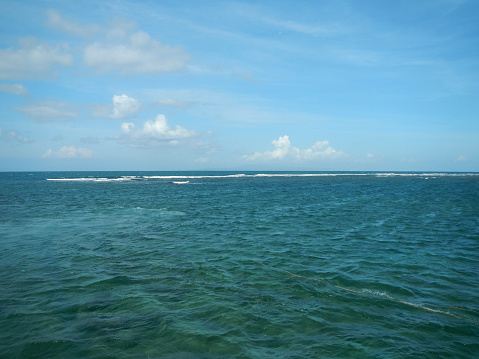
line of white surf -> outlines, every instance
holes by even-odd
[[[121,181],[142,180],[158,179],[163,180],[180,180],[203,179],[239,178],[263,178],[286,177],[325,177],[348,176],[360,176],[383,177],[424,177],[428,178],[447,177],[479,176],[479,173],[447,173],[435,172],[427,173],[383,172],[353,173],[269,173],[247,174],[242,173],[236,174],[220,175],[222,174],[202,175],[162,175],[140,176],[123,176],[110,178],[104,177],[52,178],[47,178],[48,181],[80,181],[103,182]]]

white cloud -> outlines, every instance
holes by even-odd
[[[93,152],[91,150],[84,148],[77,148],[74,146],[62,146],[58,151],[54,151],[51,149],[47,150],[42,156],[42,158],[67,158],[71,159],[76,158],[90,158],[93,156]]]
[[[140,109],[140,103],[135,99],[123,94],[124,95],[117,95],[113,96],[112,100],[113,104],[113,112],[110,116],[111,118],[118,119],[125,118],[133,115],[137,113]]]
[[[106,32],[106,36],[109,40],[118,39],[124,39],[128,37],[128,35],[137,29],[137,24],[133,21],[123,18],[115,18],[109,22],[109,26]]]
[[[203,157],[201,157],[197,159],[196,158],[195,163],[200,163],[202,164],[210,162],[209,158]]]
[[[297,22],[289,20],[284,20],[269,16],[264,16],[265,11],[260,7],[261,6],[241,3],[235,3],[230,5],[234,9],[235,15],[243,16],[256,22],[262,22],[273,27],[277,27],[281,34],[281,30],[300,33],[300,34],[315,35],[332,35],[344,33],[348,30],[347,29],[334,23],[333,24],[322,21],[316,21],[313,26],[303,22]]]
[[[57,101],[50,101],[34,103],[27,104],[23,106],[15,108],[14,109],[20,112],[26,116],[30,118],[35,120],[44,122],[53,121],[62,121],[74,118],[78,116],[78,113],[74,111],[71,105],[63,102]]]
[[[331,49],[329,53],[330,53],[331,58],[338,62],[350,65],[357,66],[373,67],[383,65],[381,64],[391,63],[392,60],[387,57],[385,52],[368,50],[344,49]],[[397,58],[393,60],[397,63],[401,60]]]
[[[168,107],[184,109],[193,106],[194,102],[190,101],[179,101],[168,98],[164,98],[166,99],[159,100],[157,103],[158,105]]]
[[[282,28],[288,31],[298,32],[299,33],[306,34],[333,35],[345,32],[345,29],[335,25],[323,26],[312,26],[288,20],[280,20],[269,17],[262,17],[261,20],[266,23],[275,26]]]
[[[456,160],[456,161],[461,162],[465,162],[469,159],[467,157],[463,155],[459,155]]]
[[[5,133],[3,133],[1,127],[0,129],[0,138],[1,138],[18,141],[18,142],[23,143],[32,143],[35,141],[31,139],[20,134],[16,131],[9,131]]]
[[[67,47],[54,47],[45,42],[39,43],[33,38],[22,39],[17,48],[0,49],[0,79],[20,79],[44,77],[51,73],[52,68],[59,66],[67,67],[73,65],[73,56],[69,53]]]
[[[47,21],[47,25],[51,27],[67,34],[79,37],[86,38],[90,38],[98,34],[101,30],[99,26],[94,24],[84,25],[80,25],[70,20],[66,20],[61,17],[59,13],[53,10],[48,10],[47,13],[48,17]]]
[[[10,93],[15,95],[19,95],[24,96],[28,95],[28,91],[27,90],[23,85],[19,84],[12,84],[2,83],[4,84],[0,84],[0,91]]]
[[[301,149],[292,146],[288,136],[286,134],[285,136],[279,137],[278,140],[273,140],[272,143],[274,147],[273,151],[257,152],[251,155],[244,155],[243,159],[252,161],[259,160],[265,161],[272,160],[293,159],[301,161],[319,159],[336,159],[344,156],[343,152],[335,150],[330,146],[328,141],[317,141],[311,148],[305,149]]]
[[[146,32],[139,31],[129,35],[125,35],[121,34],[120,39],[110,43],[102,42],[95,42],[87,46],[84,50],[84,61],[87,66],[97,68],[100,72],[117,71],[124,74],[133,73],[142,73],[157,74],[178,71],[184,69],[190,57],[182,48],[164,45],[150,37]]]
[[[8,137],[22,143],[31,143],[35,141],[31,139],[22,135],[15,131],[11,131],[7,133],[7,135]]]
[[[80,138],[80,141],[84,143],[92,144],[96,144],[100,143],[100,140],[96,137],[88,136],[90,137],[86,137]]]
[[[176,145],[180,143],[180,140],[196,137],[198,135],[196,131],[185,128],[177,125],[173,128],[169,126],[166,117],[160,113],[153,121],[149,120],[144,123],[142,128],[138,128],[132,123],[123,122],[121,126],[122,136],[118,139],[122,142],[135,147],[149,147],[164,144]]]

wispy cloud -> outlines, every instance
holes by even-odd
[[[11,84],[4,83],[0,84],[0,91],[13,94],[16,95],[25,96],[29,95],[27,90],[23,85],[19,84]]]
[[[280,29],[285,30],[296,32],[304,34],[315,35],[335,35],[347,32],[345,28],[337,25],[325,25],[321,26],[317,25],[312,25],[304,24],[290,20],[283,20],[277,19],[270,17],[262,16],[258,18],[266,24],[274,26]]]
[[[54,46],[46,42],[39,42],[34,38],[25,38],[21,40],[16,48],[0,49],[0,79],[9,79],[13,80],[33,78],[43,78],[55,73],[53,69],[59,67],[67,67],[72,66],[74,61],[73,56],[69,53],[69,49],[65,46]]]
[[[15,141],[22,143],[31,143],[35,142],[34,140],[25,136],[21,134],[17,131],[8,131],[4,133],[0,127],[0,139],[14,140]]]
[[[142,31],[138,31],[118,38],[113,41],[106,39],[100,42],[95,42],[86,46],[83,53],[85,66],[96,68],[102,73],[116,71],[122,74],[139,73],[157,74],[173,72],[185,69],[185,67],[190,57],[183,48],[165,45],[154,39],[148,34]]]
[[[93,37],[101,32],[101,27],[95,24],[80,25],[70,19],[65,19],[56,11],[51,9],[47,10],[47,14],[48,18],[46,24],[51,27],[67,34],[83,38],[89,38]]]
[[[185,70],[190,59],[190,55],[181,46],[171,46],[160,42],[152,37],[147,32],[136,30],[136,23],[126,20],[116,20],[111,22],[106,26],[101,26],[97,24],[91,24],[81,25],[70,19],[66,18],[55,10],[47,10],[47,19],[46,24],[50,27],[68,35],[82,38],[87,40],[97,36],[97,41],[91,43],[85,42],[80,45],[83,56],[83,64],[96,70],[100,73],[117,72],[123,75],[145,73],[154,75]],[[66,64],[71,64],[73,58],[71,54],[60,53],[69,58],[54,58],[50,61],[62,61]]]
[[[60,101],[54,100],[40,102],[27,104],[19,107],[13,108],[20,112],[24,115],[34,120],[43,122],[56,121],[63,121],[75,118],[78,114],[72,105]]]
[[[179,109],[184,109],[192,107],[195,103],[192,101],[184,101],[176,100],[169,98],[165,98],[158,101],[157,102],[158,105],[166,107],[178,108]]]
[[[321,18],[317,19],[314,23],[308,22],[302,22],[284,17],[276,16],[272,15],[271,9],[267,9],[262,6],[240,3],[232,3],[230,6],[231,10],[236,16],[240,16],[275,28],[279,31],[287,31],[307,35],[334,35],[350,32],[350,28],[343,23],[332,23]]]
[[[88,137],[79,138],[82,143],[92,144],[96,144],[100,143],[100,141],[97,137],[90,136]]]

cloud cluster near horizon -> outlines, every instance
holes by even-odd
[[[14,140],[18,142],[26,144],[28,143],[32,143],[35,141],[34,140],[22,135],[16,131],[8,131],[4,133],[0,127],[0,139]]]
[[[42,156],[42,158],[61,158],[65,159],[80,158],[91,158],[93,155],[93,151],[89,149],[83,148],[78,148],[74,146],[62,146],[59,150],[55,151],[51,149],[47,150]]]
[[[272,141],[274,149],[269,151],[261,152],[256,152],[251,155],[244,155],[243,159],[250,161],[254,161],[258,160],[263,161],[275,160],[292,159],[299,161],[305,161],[317,159],[338,159],[346,156],[343,152],[335,150],[329,145],[329,141],[317,141],[311,148],[305,149],[300,149],[291,145],[289,138],[290,137],[286,135]]]

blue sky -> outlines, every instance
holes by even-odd
[[[366,170],[479,171],[479,2],[474,0],[372,1],[350,0],[318,1],[101,1],[18,1],[0,0],[0,170],[249,170]]]

